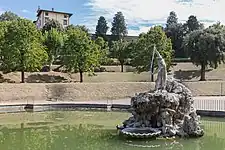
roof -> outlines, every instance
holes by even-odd
[[[40,9],[39,11],[38,9],[37,16],[39,16],[43,10],[43,12],[52,12],[57,13],[70,15],[68,16],[70,17],[74,14],[70,13],[63,12],[51,10]]]

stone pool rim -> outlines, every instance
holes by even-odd
[[[71,110],[75,111],[84,110],[94,110],[99,111],[97,110],[106,111],[128,111],[129,113],[130,107],[131,109],[130,105],[124,104],[114,104],[88,103],[63,103],[58,102],[56,103],[46,103],[40,104],[42,103],[36,104],[29,103],[25,104],[24,103],[18,104],[1,104],[0,107],[0,114],[7,113],[11,113],[30,112],[35,112],[54,111],[67,111]],[[225,117],[225,111],[220,111],[202,110],[197,110],[197,114],[204,117]]]

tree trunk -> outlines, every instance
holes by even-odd
[[[80,74],[80,83],[84,82],[83,81],[83,71],[80,70],[79,72]]]
[[[124,65],[125,64],[121,63],[121,72],[124,72]]]
[[[21,83],[25,83],[25,78],[24,71],[21,71]]]
[[[25,68],[24,61],[24,51],[22,51],[21,54],[21,83],[25,83],[25,77],[24,72]]]
[[[205,74],[205,69],[206,71],[205,64],[203,62],[201,65],[201,76],[200,81],[206,81]]]

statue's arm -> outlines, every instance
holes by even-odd
[[[155,51],[158,57],[162,59],[163,59],[160,53],[156,50],[157,51]]]

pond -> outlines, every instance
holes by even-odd
[[[72,111],[56,111],[54,112],[19,113],[0,114],[0,149],[3,150],[141,150],[149,149],[162,150],[168,149],[185,150],[221,150],[225,149],[225,119],[217,118],[202,118],[206,134],[202,138],[196,139],[172,139],[174,140],[159,139],[154,141],[146,140],[130,140],[124,139],[118,136],[115,126],[130,116],[130,113],[122,112]]]

